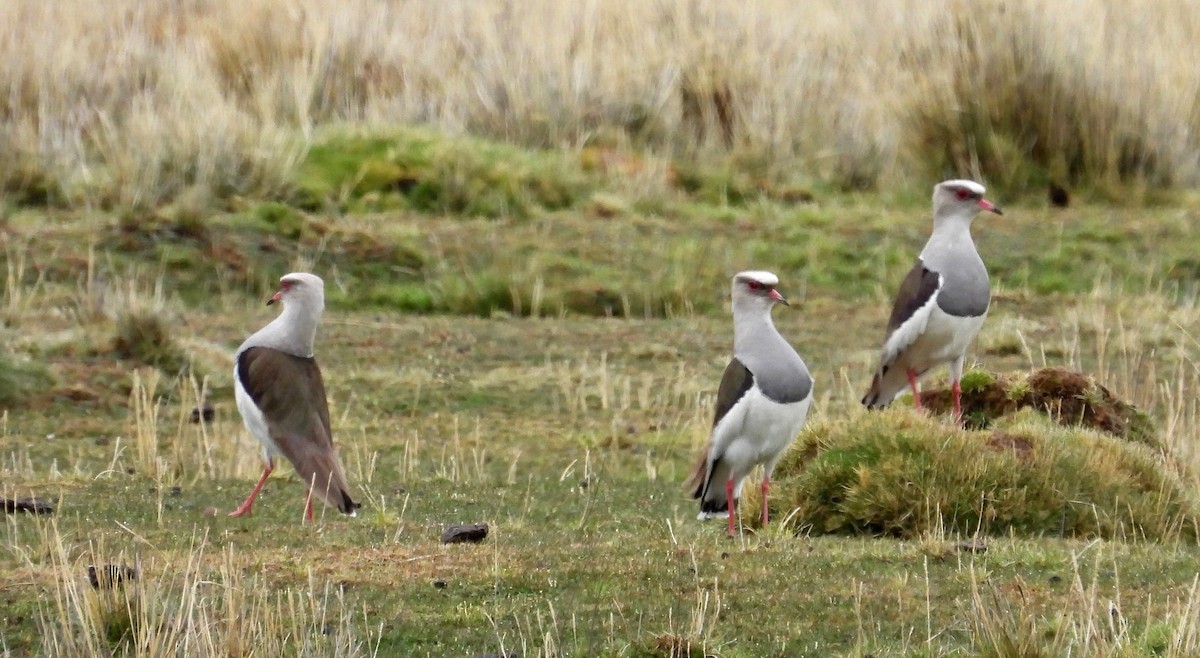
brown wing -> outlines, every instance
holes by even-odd
[[[357,506],[350,498],[343,470],[333,447],[326,394],[321,373],[314,358],[297,356],[266,347],[251,347],[240,354],[238,361],[238,376],[243,386],[265,418],[272,439],[303,480],[314,485],[314,491],[328,503],[349,514]]]
[[[731,359],[724,372],[718,390],[717,401],[713,424],[714,428],[744,394],[752,387],[754,380],[753,374],[736,357]]]
[[[734,356],[727,366],[723,374],[718,390],[713,426],[715,427],[730,410],[752,387],[754,380],[753,374]],[[709,455],[712,445],[710,440],[694,469],[685,486],[692,489],[694,498],[701,498],[710,481]]]
[[[907,274],[900,287],[888,322],[887,331],[889,336],[915,314],[920,309],[926,305],[937,292],[941,284],[939,274],[927,268],[920,259]]]

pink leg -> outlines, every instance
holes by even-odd
[[[239,517],[245,515],[250,515],[252,512],[252,506],[254,501],[273,469],[273,459],[268,459],[262,475],[260,479],[247,498],[240,507],[227,515],[231,517]]]
[[[954,409],[954,415],[955,421],[958,425],[962,425],[961,395],[960,382],[956,380],[952,382],[952,390]]]
[[[917,381],[917,375],[915,371],[909,368],[906,372],[907,372],[908,381],[913,393],[915,408],[919,410],[923,408],[922,406],[919,389]]]
[[[732,478],[727,480],[726,486],[728,515],[728,536],[735,537],[735,526],[736,504],[734,497],[734,483]]]
[[[765,475],[762,483],[762,501],[761,524],[764,529],[768,525],[768,493],[770,480],[768,476]]]
[[[305,513],[304,518],[304,523],[309,523],[313,522],[312,495],[312,489],[310,488],[306,497]]]

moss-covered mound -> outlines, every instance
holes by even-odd
[[[1134,406],[1116,397],[1105,387],[1086,374],[1062,368],[1048,367],[1025,373],[996,374],[980,370],[969,371],[961,381],[964,422],[968,427],[978,429],[990,427],[995,420],[1023,408],[1030,408],[1046,414],[1063,425],[1089,428],[1157,447],[1159,443],[1148,415]],[[952,409],[952,395],[949,386],[921,391],[922,403],[934,413],[949,413]]]
[[[961,430],[940,420],[900,406],[814,426],[784,458],[773,477],[773,518],[784,519],[796,532],[910,537],[943,530],[950,533],[1142,539],[1196,538],[1199,507],[1195,493],[1187,488],[1158,450],[1101,432],[1061,425],[1030,409],[996,420],[991,430]],[[748,499],[742,509],[752,509],[757,502]]]

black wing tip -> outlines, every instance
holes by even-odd
[[[342,500],[339,509],[343,514],[349,515],[353,515],[357,509],[361,509],[362,505],[352,500],[347,492],[343,491],[341,494]]]
[[[729,511],[728,510],[728,501],[723,501],[707,500],[701,502],[700,511],[707,514],[715,514]]]

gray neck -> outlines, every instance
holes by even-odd
[[[323,308],[312,308],[300,303],[285,304],[283,312],[271,322],[247,339],[238,350],[240,352],[251,347],[267,347],[300,357],[313,357],[315,336]]]
[[[985,314],[990,304],[990,284],[987,271],[974,243],[970,231],[970,226],[973,214],[962,214],[935,220],[935,228],[921,254],[921,259],[925,266],[943,277],[943,288],[938,297],[938,307],[948,314],[960,317],[976,317]]]
[[[934,229],[921,254],[922,259],[928,263],[932,255],[935,259],[939,253],[964,252],[975,252],[976,250],[970,231],[971,218],[950,217],[939,221],[935,221]]]
[[[781,403],[797,402],[807,397],[811,390],[812,380],[804,363],[795,350],[779,333],[773,323],[771,315],[772,304],[748,299],[745,305],[734,304],[734,356],[753,373],[757,385],[767,397]]]
[[[741,352],[744,348],[749,349],[762,339],[772,334],[782,340],[774,326],[771,313],[774,303],[761,297],[743,296],[737,296],[733,301],[734,335],[734,342],[735,352]]]

